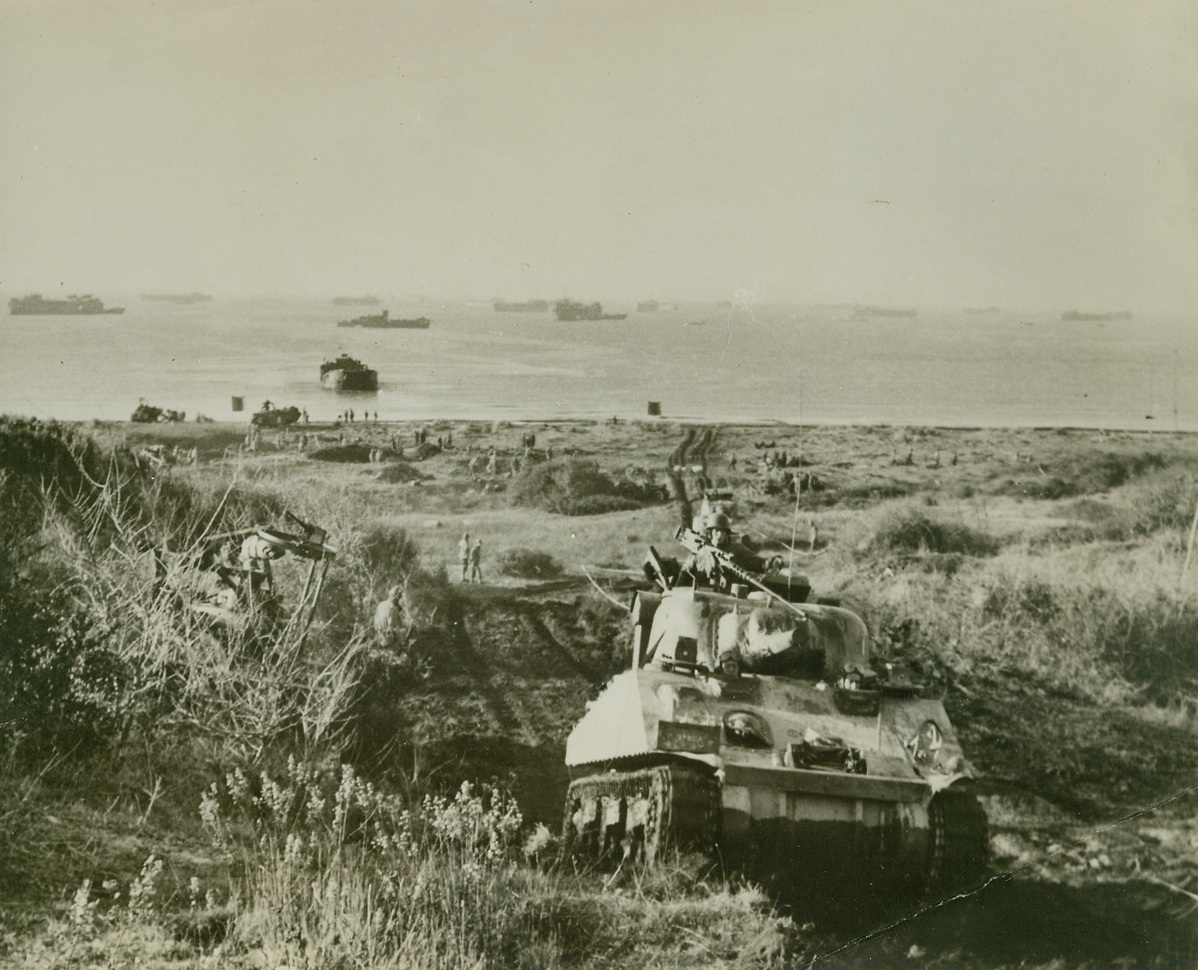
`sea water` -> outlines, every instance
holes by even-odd
[[[386,419],[522,419],[644,417],[652,400],[666,419],[964,426],[1066,426],[1198,431],[1198,330],[1194,319],[1156,318],[1065,321],[1055,314],[921,312],[917,317],[856,317],[851,308],[686,305],[653,313],[630,312],[626,320],[558,322],[551,313],[502,313],[465,303],[384,303],[394,317],[429,316],[429,330],[337,328],[337,320],[367,311],[337,307],[327,300],[217,298],[190,306],[129,300],[125,314],[98,316],[7,316],[0,324],[0,412],[64,420],[127,419],[139,401],[219,420],[246,420],[231,409],[236,396],[253,412],[265,401],[307,409],[313,420],[329,420],[349,408]],[[378,393],[348,394],[325,390],[319,383],[319,365],[344,351],[380,372]]]

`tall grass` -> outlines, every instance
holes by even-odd
[[[755,890],[713,885],[699,888],[680,882],[682,868],[642,877],[633,874],[614,896],[599,878],[560,872],[534,864],[525,853],[545,840],[525,840],[519,810],[497,789],[464,785],[451,797],[406,798],[384,792],[342,765],[338,773],[293,761],[281,777],[233,772],[207,792],[200,810],[215,843],[242,870],[231,942],[243,950],[260,950],[269,964],[316,970],[353,966],[378,968],[549,967],[591,964],[597,956],[608,966],[686,966],[698,957],[751,966],[781,965],[793,927],[773,917],[763,896]]]
[[[345,739],[368,640],[359,619],[368,616],[381,583],[405,583],[415,565],[415,551],[401,535],[363,543],[350,522],[325,510],[331,539],[348,551],[335,562],[333,585],[351,583],[360,598],[338,597],[324,613],[302,599],[309,562],[285,558],[275,569],[286,607],[249,604],[222,617],[194,610],[214,576],[205,562],[222,537],[280,520],[283,507],[277,496],[227,482],[222,490],[199,490],[146,470],[116,452],[105,458],[55,436],[55,480],[38,480],[38,491],[9,471],[0,507],[19,517],[35,540],[17,562],[9,555],[0,572],[6,591],[0,614],[10,648],[0,661],[6,716],[0,741],[28,748],[32,760],[63,750],[120,750],[134,736],[147,742],[137,748],[199,743],[203,759],[219,763],[255,761],[276,748],[316,752]],[[25,454],[33,445],[14,446],[11,437],[42,434],[22,427],[0,437],[1,451]]]

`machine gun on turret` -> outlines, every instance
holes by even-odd
[[[793,603],[805,601],[810,592],[810,585],[804,577],[787,577],[782,580],[771,579],[770,575],[776,573],[782,566],[781,557],[775,556],[766,561],[763,573],[758,575],[737,563],[733,553],[717,546],[705,536],[693,529],[683,526],[678,529],[675,537],[688,551],[698,556],[710,556],[721,574],[732,577],[741,582],[751,586],[793,609]]]

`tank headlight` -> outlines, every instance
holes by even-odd
[[[744,711],[732,711],[724,714],[723,721],[725,735],[728,743],[745,747],[762,748],[772,747],[771,731],[765,721],[757,715]]]
[[[908,741],[906,746],[917,766],[929,768],[933,767],[937,759],[943,744],[943,735],[937,724],[933,721],[929,720],[924,722],[914,736]]]

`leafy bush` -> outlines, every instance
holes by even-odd
[[[895,512],[884,518],[877,528],[871,544],[871,549],[902,553],[926,552],[946,554],[955,553],[973,556],[991,556],[998,552],[1000,542],[992,536],[959,522],[934,517],[922,509],[909,507]]]
[[[503,551],[497,559],[497,568],[501,574],[523,579],[542,579],[560,575],[564,568],[549,554],[541,551],[524,548],[517,548]]]
[[[603,473],[595,461],[567,458],[527,466],[513,479],[509,492],[514,504],[566,515],[591,515],[637,508],[660,499],[657,491],[626,481],[616,482]]]

